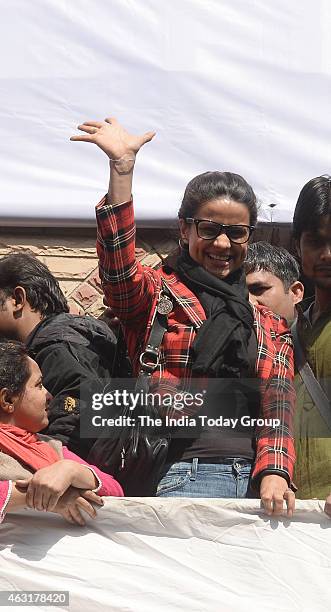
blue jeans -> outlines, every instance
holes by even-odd
[[[247,493],[252,466],[248,460],[241,458],[236,458],[224,459],[224,463],[216,463],[212,464],[200,463],[197,457],[190,462],[180,462],[167,466],[164,474],[158,486],[156,496],[172,497],[213,498],[245,498]]]

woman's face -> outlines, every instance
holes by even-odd
[[[35,361],[28,357],[30,372],[30,376],[22,394],[14,399],[12,404],[14,409],[11,415],[12,416],[11,423],[16,426],[33,433],[40,431],[48,425],[47,407],[51,396],[43,386],[42,381],[42,376],[39,367]]]
[[[184,219],[180,219],[180,225],[181,239],[188,247],[191,258],[216,277],[223,279],[241,267],[246,256],[248,243],[238,244],[231,242],[225,233],[221,233],[217,238],[209,240],[201,238],[197,235],[197,227],[193,224],[187,224]],[[195,215],[195,219],[203,219],[226,225],[250,225],[249,209],[243,204],[226,198],[219,198],[201,204]]]

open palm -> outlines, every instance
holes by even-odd
[[[79,131],[85,132],[85,135],[72,136],[69,140],[74,141],[90,142],[95,144],[107,154],[110,159],[117,160],[128,154],[134,157],[139,150],[145,143],[150,141],[154,136],[156,132],[147,132],[139,137],[128,133],[113,116],[105,119],[105,121],[87,121],[78,126]]]

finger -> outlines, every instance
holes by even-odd
[[[295,507],[295,496],[294,492],[288,489],[289,490],[286,490],[283,496],[285,500],[287,507],[287,516],[292,518]]]
[[[81,123],[78,127],[79,130],[82,126],[89,126],[97,128],[101,128],[103,126],[103,122],[97,121],[96,121],[90,120],[92,121],[87,121],[82,124]]]
[[[48,498],[46,505],[47,506],[44,505],[44,508],[48,511],[53,511],[55,508],[61,496],[60,495],[56,493],[52,493]],[[44,499],[43,502],[44,503]]]
[[[34,488],[32,482],[30,482],[27,489],[26,496],[26,503],[27,507],[32,508],[34,508],[33,502],[34,492]]]
[[[31,478],[27,479],[16,480],[15,484],[16,484],[19,488],[27,490],[29,483],[31,479]]]
[[[74,135],[76,136],[71,136],[70,139],[71,141],[75,141],[90,142],[94,143],[94,141],[92,137],[94,135],[85,135],[87,136],[79,135]]]
[[[102,498],[92,491],[87,490],[87,491],[81,493],[81,497],[87,500],[102,506],[104,505],[104,501]]]
[[[78,498],[76,502],[76,506],[78,506],[88,514],[91,518],[95,518],[97,515],[96,509],[94,508],[92,504],[85,499],[83,498]]]
[[[109,123],[110,124],[116,125],[117,127],[118,123],[118,122],[116,118],[114,117],[107,117],[106,119],[105,117],[105,122]]]
[[[83,131],[89,134],[94,134],[98,132],[98,128],[97,127],[87,126],[83,124],[77,127],[78,130]]]
[[[74,505],[69,506],[68,511],[71,516],[75,522],[76,523],[82,526],[83,526],[86,524],[84,519],[76,504],[72,504]]]
[[[272,499],[266,496],[262,497],[261,498],[261,503],[267,515],[272,515],[273,511]]]
[[[47,507],[49,496],[49,495],[46,491],[42,492],[42,488],[38,486],[34,488],[33,502],[33,506],[35,509],[40,511]]]
[[[331,516],[331,496],[328,496],[325,503],[324,511],[327,515]]]
[[[273,515],[281,515],[283,511],[283,497],[279,497],[279,494],[275,494],[273,501]]]
[[[70,514],[68,509],[62,512],[61,511],[61,516],[66,520],[72,524],[76,524],[74,519],[72,518],[71,514]]]
[[[150,132],[146,132],[142,137],[143,141],[144,144],[152,140],[156,134],[156,132],[152,131],[148,131]]]

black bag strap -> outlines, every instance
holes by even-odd
[[[139,357],[140,369],[135,389],[136,391],[142,389],[148,390],[152,373],[155,371],[159,364],[160,352],[160,347],[165,333],[168,327],[168,321],[167,316],[174,306],[171,301],[163,290],[161,290],[155,312],[149,337],[145,349]]]
[[[292,334],[294,345],[296,366],[310,396],[318,410],[321,416],[331,431],[331,415],[330,402],[325,392],[316,378],[306,358],[302,347],[297,328],[297,322],[295,321],[291,327]]]

